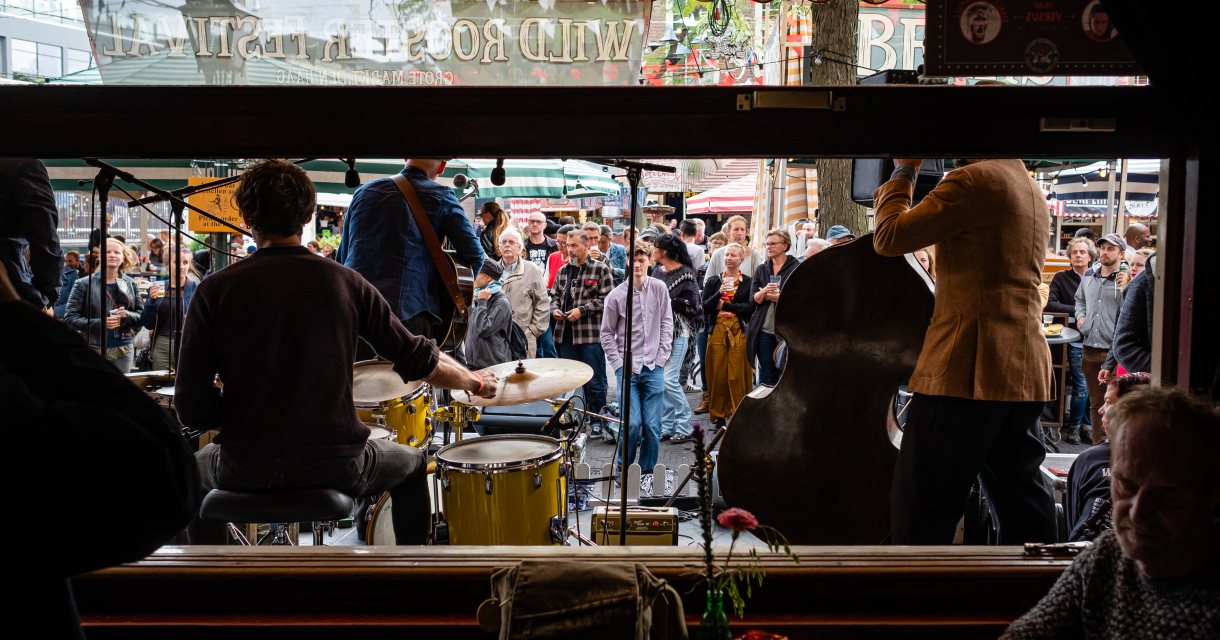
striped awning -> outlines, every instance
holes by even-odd
[[[437,182],[451,187],[454,175],[462,173],[478,181],[480,198],[538,197],[543,198],[575,198],[619,194],[620,186],[611,173],[612,168],[581,160],[506,160],[504,165],[506,178],[504,186],[491,184],[490,175],[496,164],[495,159],[456,159],[450,161]],[[134,160],[107,160],[112,164],[161,189],[172,190],[185,187],[189,177],[204,175],[212,166],[212,162],[183,159],[138,159]],[[88,185],[82,187],[77,181],[93,179],[98,170],[77,159],[51,159],[45,160],[55,191],[89,190]],[[319,193],[350,194],[355,190],[344,185],[347,164],[338,160],[314,160],[300,165],[307,171]],[[402,171],[402,159],[359,159],[355,164],[363,183]],[[139,187],[119,180],[116,185],[131,192],[141,191]]]
[[[716,188],[704,192],[686,200],[687,214],[727,214],[748,215],[753,212],[757,179],[757,174],[749,174]]]

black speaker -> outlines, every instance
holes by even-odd
[[[855,203],[871,208],[874,203],[873,198],[874,192],[880,185],[889,180],[894,168],[893,160],[883,158],[853,159],[852,170],[851,197]],[[924,159],[917,174],[914,195],[912,205],[918,203],[939,183],[944,173],[944,161],[940,159]]]
[[[892,160],[881,158],[853,159],[851,194],[852,200],[858,204],[871,208],[874,204],[873,195],[876,189],[890,178],[894,168]],[[944,84],[944,80],[920,80],[921,70],[903,70],[893,69],[879,72],[859,79],[857,83],[861,85],[926,84]],[[918,172],[912,205],[917,203],[938,184],[944,173],[944,160],[925,159]]]

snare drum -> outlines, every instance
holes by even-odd
[[[353,399],[359,419],[367,424],[385,427],[393,432],[395,441],[408,446],[426,448],[431,440],[432,395],[430,385],[421,381],[403,382],[400,377],[392,368],[392,363],[377,360],[359,362],[355,364],[353,383]]]
[[[444,515],[448,523],[450,545],[557,545],[551,534],[552,517],[566,518],[566,471],[563,452],[558,441],[549,437],[533,435],[502,435],[483,437],[446,446],[437,453],[437,475],[441,488]]]
[[[171,386],[158,389],[154,391],[154,395],[159,405],[170,411],[174,411],[174,403],[175,387]]]

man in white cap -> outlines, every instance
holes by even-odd
[[[1118,234],[1110,232],[1097,240],[1098,268],[1090,270],[1083,276],[1075,298],[1075,313],[1078,329],[1082,335],[1082,367],[1089,390],[1089,403],[1092,424],[1096,427],[1102,424],[1098,412],[1103,400],[1105,383],[1113,372],[1114,365],[1108,363],[1116,323],[1123,298],[1122,291],[1128,283],[1128,273],[1123,267],[1126,244]],[[1092,431],[1092,444],[1099,444],[1105,437],[1099,428]]]

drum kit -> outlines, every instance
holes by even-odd
[[[502,363],[488,368],[500,380],[495,398],[487,398],[434,389],[424,381],[404,382],[387,360],[364,360],[353,365],[353,401],[358,417],[371,430],[370,438],[391,440],[418,449],[427,457],[433,497],[434,540],[447,536],[450,545],[559,545],[568,538],[568,488],[575,461],[576,440],[587,415],[619,423],[618,418],[597,415],[560,398],[591,380],[594,371],[581,361],[549,358]],[[481,418],[481,407],[522,405],[539,401],[547,402],[556,410],[541,433],[485,436],[463,441],[462,432]],[[369,545],[395,545],[392,521],[392,501],[387,491],[370,503],[365,538]],[[168,370],[127,374],[127,378],[150,394],[165,410],[174,411],[174,376]],[[442,444],[433,452],[437,426],[444,426]]]
[[[461,392],[435,394],[450,401],[438,405],[428,384],[420,382],[404,383],[387,361],[364,361],[355,364],[353,395],[361,419],[373,429],[382,429],[388,438],[428,453],[436,425],[447,425],[445,440],[429,459],[428,470],[431,476],[434,520],[434,541],[444,529],[450,545],[560,545],[567,537],[569,475],[573,469],[572,446],[583,420],[573,416],[571,403],[555,399],[577,388],[592,378],[593,370],[583,362],[559,359],[527,359],[489,367],[500,381],[495,398],[484,398]],[[481,419],[480,407],[528,404],[541,400],[551,403],[558,411],[552,421],[560,426],[542,430],[560,437],[541,434],[519,434],[486,436],[463,441],[462,430]],[[365,538],[369,545],[393,545],[392,502],[387,491],[370,508]],[[448,427],[453,429],[454,441],[449,443]]]

